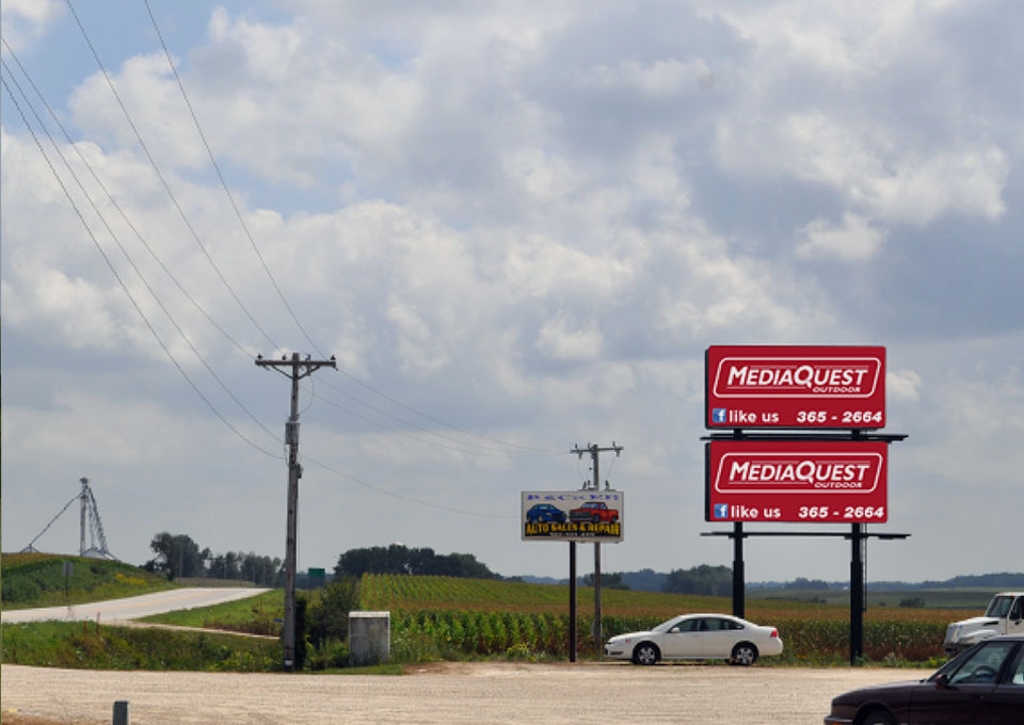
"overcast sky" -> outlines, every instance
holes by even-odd
[[[649,2],[354,2],[295,0],[210,3],[155,0],[132,2],[72,1],[88,41],[66,2],[56,0],[3,1],[4,88],[2,102],[2,550],[21,550],[90,478],[112,553],[137,565],[152,557],[148,542],[160,531],[188,534],[203,547],[283,556],[287,473],[281,441],[289,404],[288,380],[254,364],[255,354],[337,356],[339,371],[321,370],[305,382],[302,399],[299,567],[330,567],[350,548],[398,543],[471,553],[500,574],[568,575],[568,546],[519,540],[520,491],[574,489],[590,478],[589,462],[568,454],[575,444],[623,445],[622,457],[603,456],[600,477],[626,493],[625,542],[602,547],[605,572],[731,563],[730,542],[699,534],[728,527],[704,522],[704,350],[714,344],[884,345],[888,356],[888,432],[910,434],[889,451],[889,523],[870,529],[911,534],[909,541],[870,543],[867,578],[920,581],[970,573],[1020,570],[1024,412],[1023,288],[1024,4],[979,0]],[[750,581],[849,577],[847,541],[793,538],[749,541],[746,572]],[[77,552],[79,520],[74,506],[35,545],[44,551]],[[590,547],[581,548],[580,572],[591,571]]]

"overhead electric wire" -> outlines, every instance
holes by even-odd
[[[140,280],[182,338],[214,379],[239,407],[253,421],[273,438],[277,438],[238,398],[216,373],[172,315],[140,270],[86,189],[63,153],[57,145],[42,119],[38,114],[7,64],[0,58],[0,66],[8,71],[8,75],[18,89],[33,115],[50,142],[56,154],[60,157],[71,176],[77,184],[81,193],[89,202],[93,210]]]
[[[175,367],[193,390],[214,414],[238,437],[255,449],[273,458],[280,458],[276,454],[269,452],[243,434],[217,409],[187,373],[171,352],[130,291],[90,227],[70,192],[51,161],[5,78],[0,77],[0,81],[33,139],[51,172],[77,216],[116,280],[156,341]]]
[[[482,450],[474,451],[463,448],[455,448],[441,444],[431,443],[433,445],[439,445],[473,455],[497,455],[501,456],[522,455],[533,455],[532,451],[513,452],[503,449],[460,440],[429,429],[413,422],[393,415],[327,383],[325,384],[337,392],[377,413],[393,420],[421,431],[425,433],[461,446],[469,446]],[[317,395],[319,399],[351,415],[388,430],[409,436],[417,440],[422,440],[411,434],[405,434],[393,428],[366,418],[322,396]]]
[[[227,280],[223,273],[212,257],[185,213],[148,148],[118,92],[76,11],[71,0],[65,0],[82,35],[86,42],[105,80],[150,164],[190,233],[211,266],[236,303],[260,333],[275,350],[280,348],[256,320]]]
[[[298,318],[281,289],[275,277],[260,251],[228,186],[224,176],[208,142],[170,54],[148,0],[143,0],[155,31],[182,96],[209,158],[219,180],[241,225],[243,230],[277,294],[294,322],[308,342],[321,357],[326,357],[310,336]]]
[[[453,425],[414,408],[371,386],[339,367],[337,370],[354,382],[377,395],[411,412],[437,424],[468,436],[511,448],[516,448],[524,451],[548,455],[561,455],[565,452],[548,449],[544,449],[507,442],[474,433]],[[327,386],[345,395],[353,397],[338,388],[325,382]],[[368,407],[372,407],[362,401],[352,398]]]
[[[3,44],[23,75],[38,97],[70,146],[74,149],[81,162],[90,173],[92,178],[102,190],[111,204],[134,234],[137,239],[186,298],[216,330],[248,358],[255,358],[255,351],[248,350],[220,325],[193,296],[153,249],[100,178],[70,135],[39,89],[5,37],[0,36]]]
[[[14,104],[40,152],[89,236],[140,316],[165,353],[188,383],[215,415],[234,433],[244,441],[264,454],[277,459],[285,458],[285,455],[278,455],[267,451],[244,435],[224,417],[198,387],[177,361],[129,291],[92,231],[67,188],[49,159],[9,86],[4,81],[4,87]],[[214,378],[235,402],[269,435],[274,436],[236,397],[197,350],[142,274],[90,195],[51,135],[9,66],[0,59],[0,66],[7,70],[8,75],[19,91],[49,141],[98,217],[146,288],[196,356]],[[383,495],[440,510],[463,515],[491,518],[515,518],[507,515],[497,515],[471,511],[438,504],[395,492],[369,483],[364,480],[341,471],[329,465],[305,456],[303,458],[326,471],[346,480]],[[12,50],[10,54],[70,144],[76,151],[82,164],[89,170],[93,178],[104,192],[150,253],[167,273],[173,277],[170,272],[141,236],[99,178],[95,171],[73,141],[15,54]],[[426,441],[399,430],[388,427],[339,406],[317,394],[313,389],[310,403],[316,398],[335,406],[364,421],[434,446],[439,445],[472,455],[487,455],[482,453]],[[242,353],[248,355],[244,349],[236,345]],[[218,329],[222,328],[207,316]],[[384,415],[389,415],[384,411],[376,410]],[[5,39],[4,44],[11,50]],[[492,455],[502,455],[499,451]],[[416,427],[414,423],[405,422]]]
[[[200,123],[170,53],[148,0],[144,0],[147,11],[164,53],[165,57],[205,149],[222,187],[225,192],[245,234],[279,297],[304,337],[321,357],[326,357],[310,336],[296,315],[266,262],[233,196]],[[529,452],[549,455],[562,455],[562,451],[547,450],[498,440],[467,431],[407,405],[366,383],[339,367],[338,371],[366,389],[430,421],[465,435],[509,448],[514,448]],[[394,417],[358,400],[353,398],[368,407],[393,419],[423,430],[428,430]],[[323,380],[326,386],[346,395],[343,391]],[[469,442],[465,445],[477,445]]]
[[[329,472],[376,492],[398,499],[440,510],[459,514],[486,518],[505,519],[518,518],[518,517],[506,514],[492,514],[468,511],[438,504],[433,502],[394,492],[384,488],[366,482],[358,478],[342,472],[328,465],[304,455],[303,459]]]

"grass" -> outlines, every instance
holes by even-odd
[[[284,602],[284,594],[282,589],[275,589],[251,598],[200,608],[182,610],[149,616],[138,621],[190,627],[207,628],[266,635],[280,635],[281,624],[273,620],[283,618]]]
[[[280,669],[283,655],[279,641],[214,633],[128,627],[98,627],[92,623],[51,621],[27,624],[2,624],[2,659],[5,663],[38,666],[85,669],[215,671],[261,672]]]
[[[67,605],[132,596],[174,588],[166,579],[121,562],[32,552],[28,553],[3,554],[0,563],[3,569],[2,590],[2,605],[4,610]],[[72,572],[65,583],[63,566],[66,561],[72,563]]]

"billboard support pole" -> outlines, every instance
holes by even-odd
[[[851,666],[858,666],[859,662],[863,656],[863,622],[865,595],[865,584],[863,555],[864,545],[866,538],[863,532],[864,524],[854,523],[851,529],[852,550],[850,576],[850,662]]]
[[[732,595],[733,603],[733,615],[740,618],[745,618],[745,578],[743,548],[743,522],[735,522],[732,536],[734,547],[733,574],[733,591]]]
[[[569,585],[570,589],[569,614],[569,661],[574,663],[577,659],[577,583],[576,560],[576,541],[569,541],[569,548],[570,559],[569,566]]]

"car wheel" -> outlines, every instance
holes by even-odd
[[[749,666],[755,663],[759,654],[756,646],[750,643],[744,642],[738,644],[732,649],[731,660],[733,664],[744,666]]]
[[[634,648],[633,659],[633,663],[641,665],[654,665],[660,658],[660,652],[657,646],[651,643],[643,643]]]
[[[874,710],[867,715],[864,719],[860,721],[862,725],[898,725],[897,721],[887,712],[883,710]]]

